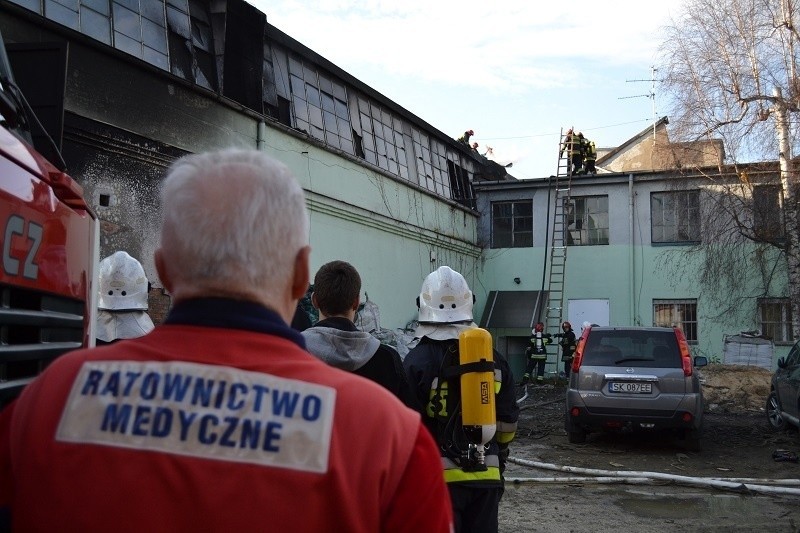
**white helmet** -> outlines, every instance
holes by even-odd
[[[98,305],[99,309],[114,310],[148,310],[148,282],[143,268],[139,261],[123,251],[118,251],[102,260],[99,265],[99,293]]]
[[[420,323],[453,323],[469,321],[473,319],[472,311],[474,301],[473,294],[463,276],[447,266],[442,266],[427,276],[423,282],[418,302]]]

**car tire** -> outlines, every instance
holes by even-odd
[[[570,443],[575,444],[581,444],[586,442],[587,435],[586,431],[579,429],[570,429],[568,433],[568,439]]]
[[[778,431],[785,430],[788,424],[786,420],[782,415],[779,400],[776,392],[772,391],[768,397],[766,404],[766,413],[771,427]]]

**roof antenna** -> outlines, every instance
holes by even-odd
[[[623,97],[619,97],[618,99],[625,99],[645,97],[650,98],[652,102],[653,120],[653,129],[654,141],[655,143],[657,118],[656,105],[656,94],[655,90],[657,81],[656,76],[657,69],[655,66],[651,66],[651,79],[642,79],[626,80],[626,82],[651,82],[651,89],[650,93]]]

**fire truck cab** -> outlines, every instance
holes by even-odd
[[[0,35],[0,408],[17,396],[24,386],[57,357],[70,350],[94,345],[94,322],[96,299],[96,268],[99,252],[99,225],[97,217],[84,200],[82,187],[66,174],[63,161],[48,161],[41,153],[53,153],[52,147],[36,149],[32,132],[43,131],[14,79],[2,40]]]

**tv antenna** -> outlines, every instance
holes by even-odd
[[[626,82],[651,82],[651,89],[650,93],[623,97],[619,97],[618,99],[626,99],[646,97],[651,99],[652,103],[653,117],[653,130],[654,140],[655,142],[657,117],[656,106],[656,91],[655,93],[657,79],[656,78],[656,72],[657,70],[655,66],[651,66],[651,79],[642,79],[626,80]]]

